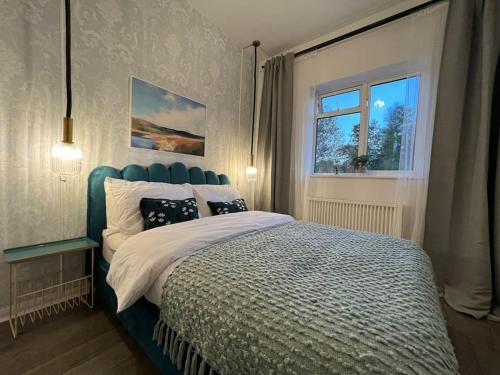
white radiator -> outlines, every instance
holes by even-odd
[[[312,222],[340,227],[349,229],[373,232],[391,235],[397,237],[401,237],[402,223],[402,207],[396,204],[381,203],[317,198],[307,198],[306,219]]]

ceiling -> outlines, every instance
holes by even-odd
[[[244,47],[250,44],[254,40],[260,40],[264,51],[271,55],[281,52],[294,46],[311,40],[397,4],[403,0],[188,0],[191,4],[217,26],[240,47]]]

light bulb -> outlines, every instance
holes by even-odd
[[[248,166],[246,169],[246,173],[247,179],[251,180],[255,180],[257,176],[257,168],[253,166]]]
[[[81,169],[82,151],[72,143],[61,142],[53,146],[52,151],[52,168],[53,172],[62,175],[71,175],[80,173]]]

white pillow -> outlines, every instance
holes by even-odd
[[[108,233],[110,234],[118,232],[124,235],[132,235],[143,231],[143,219],[140,210],[140,202],[142,198],[163,198],[167,199],[180,200],[195,197],[191,186],[186,186],[173,184],[141,181],[132,182],[124,180],[105,177],[104,185],[106,196],[106,208]]]
[[[236,199],[240,198],[240,194],[237,189],[233,188],[228,185],[195,185],[183,184],[186,186],[191,186],[196,200],[198,205],[199,213],[199,217],[207,217],[212,216],[210,209],[206,201],[221,202],[230,202]]]
[[[112,191],[116,190],[120,180],[108,177],[106,177],[104,183],[105,196],[106,212],[106,216],[107,228],[105,229],[108,235],[119,233],[119,225],[120,211],[115,199],[113,195],[112,196]],[[113,189],[112,185],[116,186]]]

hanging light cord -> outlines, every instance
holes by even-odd
[[[255,122],[256,100],[256,88],[257,70],[256,72],[257,66],[257,47],[260,46],[260,41],[254,41],[252,44],[254,48],[254,55],[253,78],[253,99],[252,122],[251,146],[252,163],[253,165],[254,145]]]
[[[65,50],[66,60],[65,58],[66,66],[66,99],[67,103],[66,110],[66,117],[69,118],[71,117],[72,107],[72,97],[71,74],[71,27],[70,4],[70,0],[65,0],[65,35],[66,41]]]

